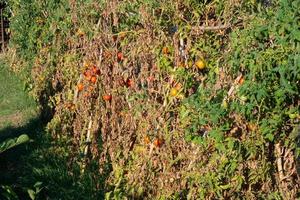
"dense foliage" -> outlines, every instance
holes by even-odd
[[[13,60],[12,67],[15,71],[23,71],[28,79],[28,87],[51,119],[47,127],[53,138],[64,147],[57,149],[57,154],[64,154],[71,174],[75,171],[90,179],[82,178],[89,195],[78,192],[79,198],[136,199],[143,198],[154,199],[242,199],[294,199],[299,196],[299,170],[297,173],[297,159],[300,153],[299,144],[300,98],[300,12],[300,2],[295,0],[265,1],[205,1],[185,0],[173,1],[145,0],[141,1],[95,0],[81,1],[65,0],[47,1],[27,0],[22,2],[10,0],[9,4],[12,11],[11,24],[11,52]],[[57,195],[64,195],[64,189],[57,193],[49,191],[43,195],[53,198]],[[37,173],[32,176],[38,182],[41,176]],[[75,198],[66,193],[65,199]],[[48,188],[53,188],[49,182]]]

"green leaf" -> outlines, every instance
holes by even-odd
[[[1,187],[3,190],[2,192],[1,190],[1,195],[2,195],[8,199],[13,200],[17,200],[19,199],[17,195],[10,186],[5,185],[1,185]]]
[[[272,142],[274,139],[274,135],[270,133],[268,133],[265,137],[270,141]]]
[[[18,145],[29,141],[29,139],[28,135],[24,134],[22,134],[22,135],[18,137],[15,145]]]
[[[28,136],[29,135],[23,134],[19,136],[19,137],[11,139],[8,139],[0,143],[0,153],[1,153],[9,149],[21,144],[28,142],[30,140]]]
[[[35,192],[33,190],[29,189],[27,191],[29,195],[32,200],[35,200]]]
[[[231,186],[230,184],[225,184],[227,185],[220,185],[219,187],[223,190],[229,189]]]
[[[36,182],[34,185],[35,188],[39,188],[42,184],[42,182]]]

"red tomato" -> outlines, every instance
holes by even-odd
[[[154,141],[154,145],[157,147],[161,147],[163,143],[163,140],[162,140],[158,138],[157,137]]]
[[[134,83],[135,82],[131,79],[127,79],[126,84],[127,87],[132,87]]]
[[[117,59],[118,61],[122,61],[124,59],[123,54],[122,52],[118,52],[117,55]]]

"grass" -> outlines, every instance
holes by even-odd
[[[37,117],[38,113],[37,110],[37,106],[34,100],[30,97],[27,94],[24,90],[24,86],[23,82],[16,77],[12,72],[10,72],[5,64],[0,62],[0,121],[0,129],[3,129],[12,126],[12,127],[24,125],[27,121],[33,118]]]
[[[9,70],[7,65],[3,62],[0,62],[0,142],[1,142],[9,138],[13,138],[25,133],[29,135],[30,138],[35,139],[43,129],[42,124],[39,118],[39,114],[37,106],[33,98],[30,97],[24,90],[23,83],[14,73]],[[29,143],[31,144],[21,145],[7,151],[0,155],[0,160],[1,164],[0,169],[0,185],[7,188],[3,190],[9,191],[12,188],[17,188],[17,180],[19,179],[25,165],[24,156],[29,156],[33,149],[33,142]],[[8,199],[14,199],[12,194],[6,197]],[[0,194],[0,199],[5,198],[4,196],[5,192],[3,192],[3,198]]]

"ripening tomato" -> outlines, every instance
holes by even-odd
[[[81,83],[80,82],[77,86],[78,91],[82,91],[84,89],[84,85]]]
[[[85,75],[86,80],[90,81],[91,79],[91,72],[88,70],[84,72],[84,77]]]
[[[117,55],[117,59],[118,61],[122,61],[124,59],[123,54],[122,52],[118,52]]]
[[[171,88],[170,93],[171,96],[174,97],[178,94],[178,90],[175,88]]]
[[[145,144],[149,144],[151,142],[149,137],[150,136],[146,135],[144,137],[144,142]]]
[[[201,70],[205,68],[206,66],[205,61],[202,59],[200,59],[196,61],[195,64],[197,68]]]
[[[91,78],[91,82],[94,83],[96,83],[97,79],[96,76],[92,76]]]
[[[244,82],[244,78],[242,77],[239,81],[239,85],[242,85]]]
[[[103,100],[107,101],[111,101],[112,97],[111,95],[103,95]]]

